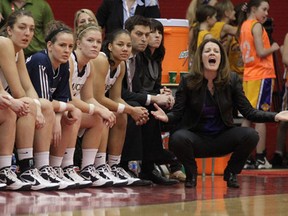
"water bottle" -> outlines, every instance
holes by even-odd
[[[139,165],[138,161],[130,161],[128,164],[129,169],[134,173],[135,173],[136,176],[138,176],[140,171],[139,166]]]
[[[14,172],[16,172],[18,167],[17,166],[17,161],[16,156],[13,152],[12,157],[11,170]]]

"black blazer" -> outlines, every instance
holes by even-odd
[[[132,88],[133,92],[130,92],[128,88],[127,75],[127,71],[126,71],[125,71],[125,75],[122,82],[122,99],[126,101],[126,102],[130,101],[134,101],[138,102],[141,106],[145,106],[145,104],[147,100],[148,92],[144,90],[140,79],[141,67],[141,58],[138,53],[136,56],[136,60],[135,71],[134,76],[132,80]],[[127,70],[127,68],[126,66],[126,70]]]
[[[122,0],[103,0],[102,4],[101,4],[96,13],[96,17],[99,24],[102,28],[105,28],[105,32],[106,34],[123,27],[124,22],[123,21],[123,4]],[[144,4],[143,6],[137,5],[135,13],[135,15],[141,15],[145,17],[154,18],[160,18],[160,10],[158,6],[147,6],[147,8]],[[144,3],[144,0],[141,1]]]
[[[227,127],[233,127],[233,109],[235,106],[243,116],[247,119],[253,122],[274,122],[276,113],[274,112],[266,112],[258,110],[253,108],[249,101],[244,94],[241,81],[236,73],[232,72],[231,77],[230,83],[226,86],[219,88],[215,88],[215,99],[217,102],[220,112],[222,120]],[[179,123],[177,128],[189,129],[193,130],[199,122],[205,100],[205,97],[207,89],[207,80],[204,79],[202,86],[199,90],[192,90],[188,89],[187,84],[187,76],[182,79],[178,87],[175,98],[176,98],[175,104],[172,110],[167,114],[169,119],[169,123]]]

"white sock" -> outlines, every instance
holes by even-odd
[[[63,157],[61,157],[50,155],[49,162],[50,160],[50,166],[55,167],[60,167],[62,163]]]
[[[67,148],[63,157],[62,163],[61,166],[63,168],[73,165],[74,165],[73,157],[74,157],[75,148]]]
[[[17,149],[18,159],[20,160],[33,158],[33,148],[24,148],[20,149]]]
[[[118,165],[119,164],[121,159],[121,155],[116,155],[118,156],[114,155],[110,155],[109,153],[108,158],[108,163],[111,168],[113,165]]]
[[[42,152],[34,153],[34,163],[36,164],[34,164],[37,169],[39,169],[43,167],[44,166],[50,165],[49,164],[49,151],[45,151],[47,152]]]
[[[89,165],[93,165],[94,163],[94,162],[98,149],[82,149],[82,160],[81,169],[82,169]]]
[[[12,155],[3,155],[5,156],[0,156],[0,169],[4,168],[5,167],[11,167],[12,161]]]
[[[94,165],[96,168],[104,164],[106,164],[106,152],[98,152],[96,155]]]

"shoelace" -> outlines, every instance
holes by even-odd
[[[72,174],[73,175],[72,178],[73,181],[79,181],[79,182],[84,180],[82,177],[77,174],[74,168],[75,167],[70,167],[66,168],[67,175],[68,174]]]
[[[99,177],[97,174],[96,170],[94,166],[90,166],[87,168],[89,173],[94,177],[98,179]]]
[[[63,169],[59,167],[60,168],[55,167],[57,168],[54,168],[54,170],[57,176],[61,179],[64,177],[64,173]]]
[[[124,169],[120,167],[116,167],[116,171],[118,175],[120,174],[121,175],[125,178],[130,178],[130,176]]]
[[[54,169],[51,167],[49,166],[45,168],[47,175],[52,178],[58,180],[56,174],[55,172],[54,174]]]
[[[15,173],[9,168],[7,169],[5,169],[4,172],[6,177],[11,180],[15,182],[16,181],[21,181],[19,180],[18,179]]]

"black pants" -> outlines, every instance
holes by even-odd
[[[235,127],[228,129],[216,136],[205,136],[198,134],[186,129],[181,129],[174,132],[170,137],[169,144],[169,148],[172,150],[183,165],[186,171],[187,179],[191,178],[191,175],[197,173],[197,166],[195,158],[216,157],[223,156],[227,154],[232,153],[232,154],[226,168],[227,170],[236,174],[240,173],[243,168],[245,164],[246,160],[257,144],[259,139],[259,135],[253,128],[247,127]]]
[[[122,152],[121,159],[121,166],[125,168],[128,166],[128,161],[137,160],[141,160],[142,164],[141,171],[149,173],[154,169],[154,164],[170,164],[171,171],[174,172],[181,169],[182,166],[174,155],[170,152],[164,149],[163,148],[161,133],[161,128],[160,121],[156,119],[150,114],[148,122],[141,126],[136,125],[135,121],[128,115],[128,120],[125,140]],[[135,102],[126,102],[133,106],[140,106]],[[150,111],[156,109],[151,105],[152,106],[145,107]]]

